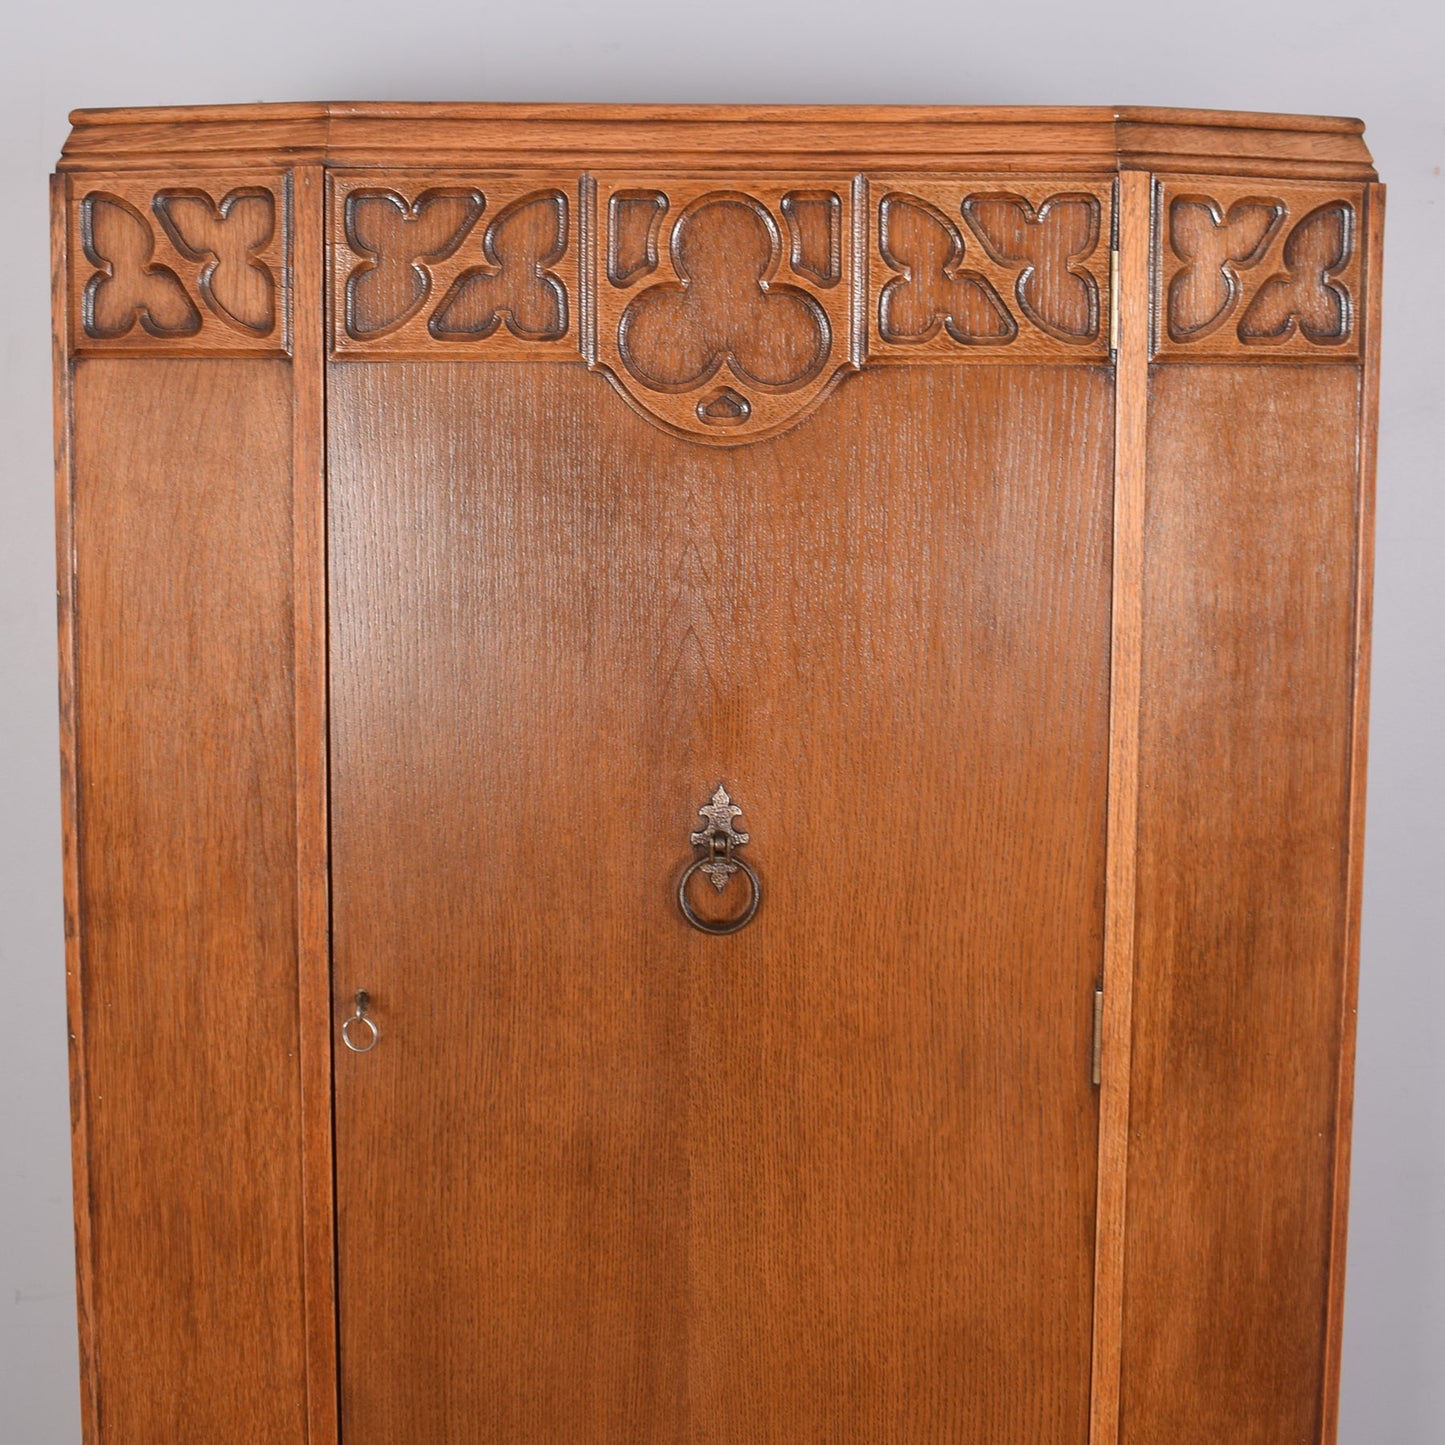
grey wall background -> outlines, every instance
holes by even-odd
[[[0,1435],[11,1445],[65,1445],[80,1440],[72,1249],[58,821],[46,180],[75,106],[309,99],[357,99],[1159,104],[1362,115],[1389,197],[1372,738],[1355,1142],[1341,1433],[1342,1445],[1433,1445],[1445,1439],[1445,1056],[1437,1043],[1445,1010],[1445,626],[1445,499],[1440,460],[1445,451],[1445,7],[1435,3],[1233,0],[1173,9],[1154,0],[973,5],[957,0],[735,0],[688,7],[675,0],[554,0],[550,6],[453,0],[254,0],[242,7],[117,0],[9,0],[0,23],[0,329],[0,972]]]

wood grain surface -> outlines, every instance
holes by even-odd
[[[1385,208],[1385,188],[1376,183],[1367,188],[1365,234],[1362,240],[1365,270],[1364,343],[1356,515],[1354,617],[1354,668],[1351,691],[1349,830],[1343,976],[1340,994],[1340,1050],[1336,1078],[1335,1148],[1330,1259],[1330,1283],[1322,1388],[1322,1442],[1333,1445],[1337,1437],[1344,1306],[1346,1241],[1350,1182],[1364,853],[1375,531],[1375,506],[1381,349],[1380,336]]]
[[[1128,1445],[1266,1445],[1319,1439],[1332,1228],[1337,1070],[1340,1062],[1347,892],[1361,373],[1349,366],[1249,368],[1177,365],[1155,369],[1151,388],[1144,573],[1137,939],[1123,1350],[1122,1439]]]
[[[1088,1427],[1097,1124],[1090,1070],[1093,988],[1102,959],[1112,387],[1105,368],[903,368],[847,379],[822,417],[769,444],[728,452],[677,441],[619,408],[600,377],[546,364],[460,367],[389,362],[331,368],[330,403],[335,1008],[340,1021],[364,988],[382,1037],[371,1054],[337,1053],[337,1143],[344,1437],[349,1441],[959,1441],[1083,1443]],[[721,779],[739,804],[765,894],[755,922],[731,938],[707,938],[684,925],[673,897],[698,810]]]
[[[93,1304],[87,1331],[97,1385],[93,1435],[109,1444],[224,1439],[266,1445],[305,1438],[305,1378],[294,848],[296,819],[292,679],[291,373],[285,362],[105,361],[79,362],[74,383],[75,658],[84,1071],[75,1078],[87,1161]]]
[[[291,378],[294,404],[292,526],[297,929],[296,941],[303,1159],[308,1442],[335,1441],[338,1403],[335,1259],[328,781],[327,632],[324,313],[325,301],[325,176],[321,165],[305,165],[293,170],[290,200],[296,227],[292,288],[296,338]]]
[[[1110,634],[1110,755],[1105,940],[1100,982],[1104,992],[1100,1043],[1099,1160],[1090,1441],[1095,1445],[1114,1445],[1118,1438],[1121,1334],[1128,1171],[1128,1132],[1133,1023],[1142,582],[1151,276],[1151,178],[1137,172],[1120,176],[1117,280],[1119,308],[1115,373],[1115,446]]]
[[[69,201],[67,177],[56,175],[50,179],[52,352],[54,369],[55,495],[57,570],[57,636],[62,860],[68,1057],[70,1079],[72,1188],[76,1261],[76,1296],[80,1359],[79,1397],[82,1434],[85,1441],[95,1440],[97,1379],[94,1343],[94,1287],[89,1150],[89,1133],[79,855],[79,762],[77,753],[76,556],[73,474],[74,430],[72,368],[69,350]]]
[[[411,1445],[439,1442],[986,1442],[990,1445],[1331,1445],[1336,1432],[1361,882],[1383,199],[1357,120],[1148,108],[576,106],[341,103],[79,111],[51,190],[63,838],[83,1432],[88,1442]],[[728,939],[689,930],[674,896],[701,805],[724,783],[765,893],[755,922]],[[342,1048],[340,1026],[365,988],[382,1041],[364,1057]],[[1095,985],[1103,979],[1101,1091],[1089,1086]],[[710,918],[742,906],[697,882],[690,898]]]
[[[1020,107],[445,104],[357,102],[296,105],[197,106],[75,111],[61,167],[142,168],[162,155],[182,166],[244,161],[262,155],[368,165],[384,157],[392,163],[545,166],[564,158],[567,164],[676,166],[692,164],[743,174],[766,165],[831,168],[842,155],[866,156],[869,166],[934,170],[990,168],[997,173],[1138,170],[1246,175],[1375,179],[1361,121],[1346,118],[1143,107]]]

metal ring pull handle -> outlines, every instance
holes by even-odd
[[[374,1020],[368,1015],[369,994],[363,989],[355,994],[355,1013],[344,1020],[341,1030],[343,1040],[348,1049],[357,1053],[369,1052],[379,1040],[379,1030]],[[367,1031],[362,1042],[355,1041],[352,1030],[363,1024]]]
[[[732,820],[741,815],[742,809],[732,802],[721,782],[709,803],[697,811],[708,820],[706,828],[689,834],[692,845],[707,850],[684,871],[678,886],[678,903],[684,918],[694,928],[712,935],[726,935],[736,932],[748,924],[757,912],[761,899],[761,885],[757,873],[732,851],[749,843],[750,835],[735,829]],[[721,894],[739,872],[746,876],[750,892],[746,908],[732,919],[710,922],[698,915],[687,898],[687,887],[694,874],[701,871]]]

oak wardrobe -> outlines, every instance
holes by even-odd
[[[1357,121],[1175,110],[295,104],[78,112],[53,185],[67,941],[85,1438],[108,1445],[802,1445],[1326,1445],[1335,1438],[1360,886],[1382,197]]]

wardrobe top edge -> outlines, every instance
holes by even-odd
[[[590,164],[755,168],[774,156],[787,165],[862,162],[905,168],[1013,169],[1215,171],[1266,174],[1274,162],[1283,173],[1375,179],[1358,118],[1146,107],[628,105],[572,104],[336,102],[86,109],[74,110],[59,169],[130,168],[157,162],[204,165],[271,157],[279,161],[318,160],[339,164]]]

